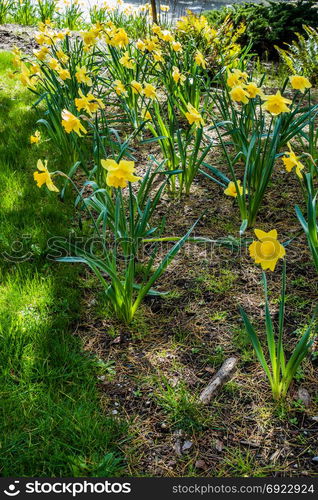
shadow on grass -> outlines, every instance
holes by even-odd
[[[95,382],[100,369],[97,359],[83,352],[80,342],[71,332],[80,312],[80,297],[78,268],[47,261],[45,254],[46,240],[53,235],[67,235],[72,219],[72,205],[65,203],[62,210],[58,197],[36,187],[32,173],[38,157],[52,153],[47,142],[38,148],[29,146],[29,137],[35,127],[36,112],[29,107],[32,98],[15,83],[6,80],[0,53],[0,74],[3,78],[0,91],[0,247],[2,256],[0,270],[0,396],[1,400],[0,419],[0,471],[2,476],[119,476],[123,469],[123,461],[118,445],[127,431],[126,425],[103,412]],[[14,241],[21,243],[26,234],[31,236],[24,251],[30,252],[29,260],[19,263],[3,257],[3,251],[18,257],[21,251],[11,247]]]

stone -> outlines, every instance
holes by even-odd
[[[208,468],[208,467],[205,461],[201,459],[200,459],[195,462],[195,467],[198,469],[207,470]]]
[[[193,444],[191,441],[187,440],[185,441],[184,442],[182,446],[182,453],[184,453],[188,451],[192,448]]]
[[[297,399],[299,400],[303,403],[305,407],[309,407],[311,403],[311,398],[309,392],[304,388],[300,387],[297,392]]]

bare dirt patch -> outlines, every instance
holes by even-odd
[[[15,46],[22,50],[23,52],[27,53],[31,53],[36,46],[36,44],[34,40],[34,36],[36,29],[35,27],[15,25],[16,24],[6,24],[4,25],[0,25],[0,50],[11,51]]]

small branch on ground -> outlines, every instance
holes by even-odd
[[[237,365],[238,359],[234,357],[230,357],[224,362],[221,367],[201,393],[199,400],[204,404],[207,404],[210,400],[213,395],[218,392],[221,388],[233,375]]]

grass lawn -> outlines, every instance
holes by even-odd
[[[95,356],[83,352],[81,341],[72,334],[81,310],[81,289],[84,285],[78,267],[52,263],[47,258],[47,241],[51,236],[65,236],[72,219],[72,204],[65,202],[62,210],[59,198],[38,189],[33,179],[37,158],[54,157],[57,169],[61,163],[58,153],[46,142],[40,146],[30,145],[29,137],[36,128],[37,112],[30,107],[30,93],[8,77],[11,59],[10,53],[0,53],[0,247],[1,254],[0,281],[0,400],[0,415],[1,440],[0,449],[0,470],[2,476],[114,476],[120,474],[124,465],[119,446],[127,427],[103,410],[96,385],[98,375],[108,372],[109,367]]]

